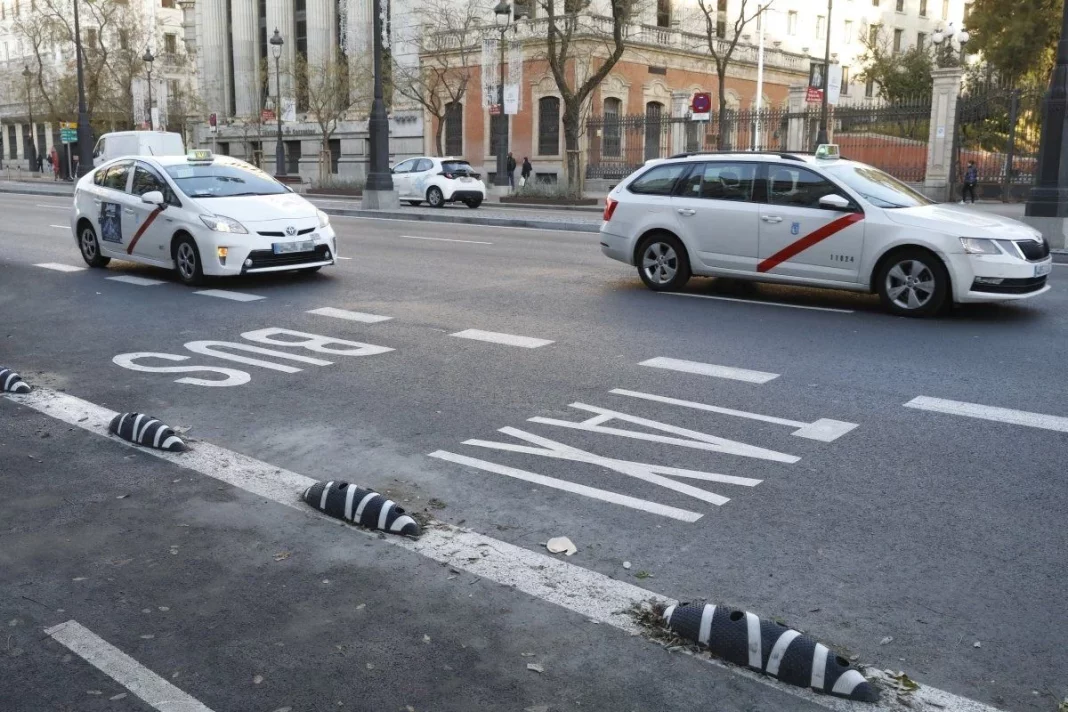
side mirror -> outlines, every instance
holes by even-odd
[[[828,194],[819,199],[819,207],[826,209],[840,211],[846,211],[850,209],[851,203],[847,198],[837,194]]]
[[[161,206],[165,204],[164,196],[161,191],[150,191],[142,194],[141,199],[143,203]]]

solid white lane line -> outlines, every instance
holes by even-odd
[[[167,283],[165,281],[128,275],[120,275],[122,276],[106,277],[107,280],[120,282],[140,286],[153,286]]]
[[[905,407],[1024,426],[1068,433],[1068,417],[1050,415],[1012,409],[944,399],[920,396],[904,404]]]
[[[70,210],[70,206],[53,205],[39,204],[35,204],[34,208],[35,207],[40,208],[44,208],[58,210]]]
[[[48,635],[113,679],[143,701],[160,712],[212,712],[208,707],[168,682],[95,634],[73,619],[44,630]]]
[[[54,228],[66,230],[70,230],[71,229],[69,225],[58,225],[50,224],[49,227]]]
[[[39,263],[34,265],[35,266],[61,272],[75,272],[84,271],[88,268],[60,263]]]
[[[658,357],[638,363],[637,365],[678,371],[688,373],[742,381],[751,383],[762,384],[779,377],[778,374],[691,361],[664,357]]]
[[[364,323],[376,323],[391,320],[392,317],[353,311],[330,307],[324,307],[307,311],[307,313]]]
[[[470,329],[450,334],[450,336],[526,348],[538,348],[555,342],[543,339],[475,329]]]
[[[440,241],[487,245],[491,245],[495,243],[490,242],[467,240],[422,236],[400,235],[399,237],[410,239]]]
[[[778,302],[745,299],[733,297],[672,292],[659,292],[657,293],[667,295],[736,302],[767,306],[772,306],[799,309],[852,314],[855,310],[847,309],[801,305]]]
[[[530,595],[629,634],[640,633],[640,628],[626,610],[649,601],[671,606],[679,602],[631,584],[559,559],[452,525],[435,523],[420,539],[394,538],[378,539],[378,533],[351,527],[347,531],[417,553],[437,562]],[[314,517],[322,516],[300,501],[300,496],[315,480],[200,440],[195,450],[179,453],[142,448],[110,436],[106,428],[116,412],[62,392],[39,388],[29,394],[0,394],[0,396],[139,452],[168,461]],[[752,671],[710,659],[707,663],[783,693],[836,712],[855,712],[857,704],[781,683]],[[920,706],[931,702],[944,712],[1000,712],[994,708],[923,684],[913,695]],[[893,712],[898,709],[888,701],[864,706],[868,711]]]
[[[241,302],[249,302],[263,299],[266,297],[255,295],[225,290],[213,289],[208,290],[200,290],[193,293],[205,296],[221,298]]]
[[[466,224],[456,223],[455,226],[466,228],[519,230],[588,236],[596,233],[572,230],[563,230],[548,228],[536,228],[500,225],[474,224]],[[331,219],[374,220],[374,221],[401,222],[409,223],[414,222],[423,222],[409,219],[335,215],[330,215]],[[393,237],[391,236],[381,236],[384,237]]]

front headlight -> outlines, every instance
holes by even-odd
[[[224,233],[248,234],[247,229],[239,222],[229,217],[218,215],[201,215],[200,218],[211,230]]]
[[[328,227],[330,225],[329,216],[324,212],[320,210],[317,210],[317,214],[319,219],[319,227],[320,229]]]
[[[997,244],[995,240],[982,238],[959,237],[960,241],[964,249],[965,253],[972,255],[998,255],[1003,253]]]

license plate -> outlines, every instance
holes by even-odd
[[[273,254],[283,254],[310,251],[314,250],[315,245],[313,240],[299,241],[273,244]]]
[[[1040,277],[1045,276],[1050,274],[1052,270],[1052,263],[1047,263],[1043,264],[1035,265],[1034,272],[1034,277]]]
[[[460,177],[459,180],[461,182],[471,182],[472,180],[471,178],[467,177]]]

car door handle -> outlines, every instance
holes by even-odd
[[[696,210],[683,208],[679,208],[677,211],[679,215],[686,216],[691,216],[695,215]]]
[[[783,222],[783,218],[779,216],[770,216],[766,215],[760,217],[764,222],[774,224]]]
[[[133,215],[135,211],[129,208],[125,208],[124,211],[124,213]]]

